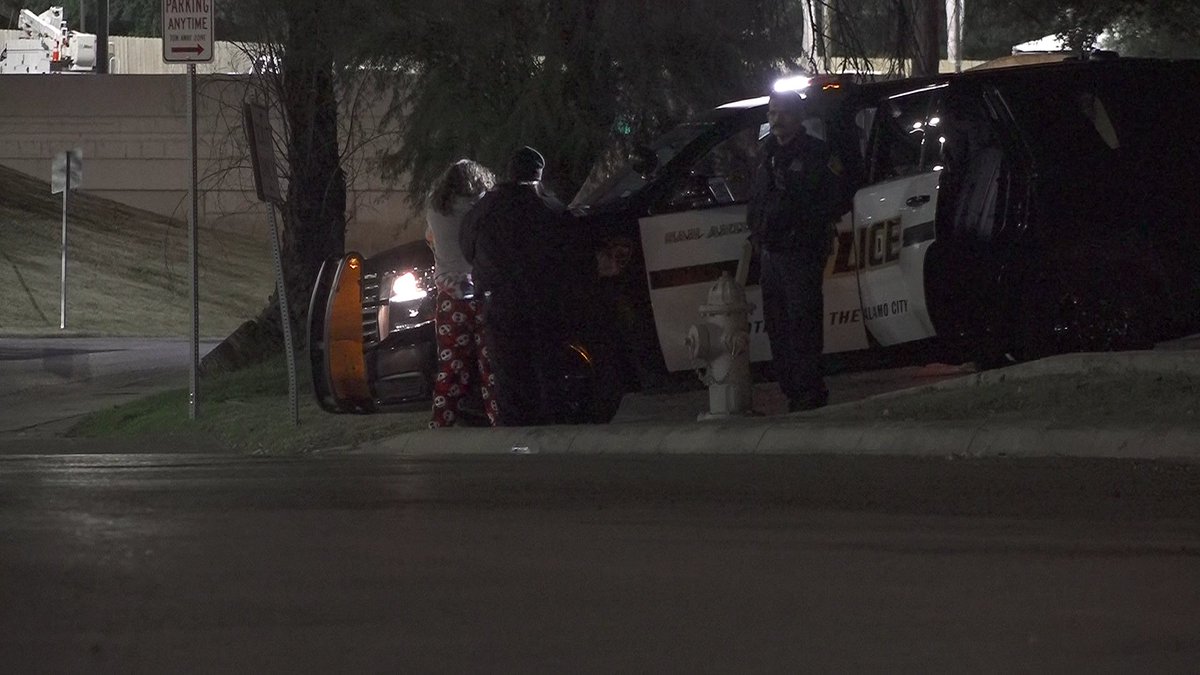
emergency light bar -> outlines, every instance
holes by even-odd
[[[807,88],[811,82],[811,77],[804,75],[792,76],[779,79],[774,82],[772,89],[775,92],[800,91]]]

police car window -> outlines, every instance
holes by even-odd
[[[1077,165],[1120,148],[1124,139],[1102,95],[1096,91],[1094,83],[1080,81],[1069,87],[1057,82],[1022,82],[1004,86],[1002,93],[1026,143],[1039,159],[1055,164]]]
[[[952,216],[944,220],[946,228],[940,231],[959,241],[991,241],[1004,225],[1001,177],[1004,170],[1004,156],[995,120],[981,93],[973,92],[948,97],[945,103],[940,136],[946,173],[942,178],[940,202]]]
[[[668,199],[661,210],[670,211],[686,210],[744,202],[749,200],[754,171],[757,164],[758,137],[759,127],[755,125],[741,130],[716,145],[696,161],[687,173],[681,177],[668,193]]]
[[[589,179],[572,202],[571,207],[593,207],[616,203],[634,194],[643,187],[651,176],[642,174],[635,170],[630,162],[624,162],[608,175]],[[711,123],[687,123],[678,127],[658,138],[650,147],[656,158],[657,167],[661,168],[669,163],[681,149],[712,127]]]
[[[871,182],[881,182],[928,171],[939,163],[941,149],[939,124],[940,119],[935,110],[931,110],[931,103],[934,93],[926,90],[915,93],[894,97],[886,101],[875,115],[875,126],[871,170]]]
[[[857,136],[859,156],[866,157],[869,146],[870,135],[877,109],[874,107],[870,107],[857,111],[855,117],[855,129]]]
[[[925,122],[925,139],[920,166],[920,172],[939,171],[944,169],[944,160],[945,148],[947,140],[945,134],[945,120],[943,115],[940,97],[935,97],[931,103]]]

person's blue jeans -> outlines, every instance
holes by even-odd
[[[823,377],[821,357],[823,350],[823,280],[824,258],[807,251],[774,251],[762,250],[760,260],[764,318],[769,337],[774,367],[779,385],[793,409],[823,406],[828,396]]]

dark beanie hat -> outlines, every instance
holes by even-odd
[[[545,159],[538,151],[529,146],[524,146],[515,153],[510,160],[508,167],[508,173],[511,180],[518,182],[525,182],[540,181],[542,177],[542,172],[545,165]]]
[[[806,95],[800,91],[790,90],[774,91],[770,95],[770,99],[778,105],[782,106],[786,109],[791,110],[801,109],[805,105]]]

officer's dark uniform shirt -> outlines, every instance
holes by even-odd
[[[747,215],[749,228],[758,245],[769,251],[790,252],[811,252],[824,256],[828,254],[834,234],[833,226],[849,208],[849,196],[842,166],[824,142],[807,134],[800,134],[786,145],[781,145],[772,135],[763,144],[764,157],[756,172],[749,211]]]

